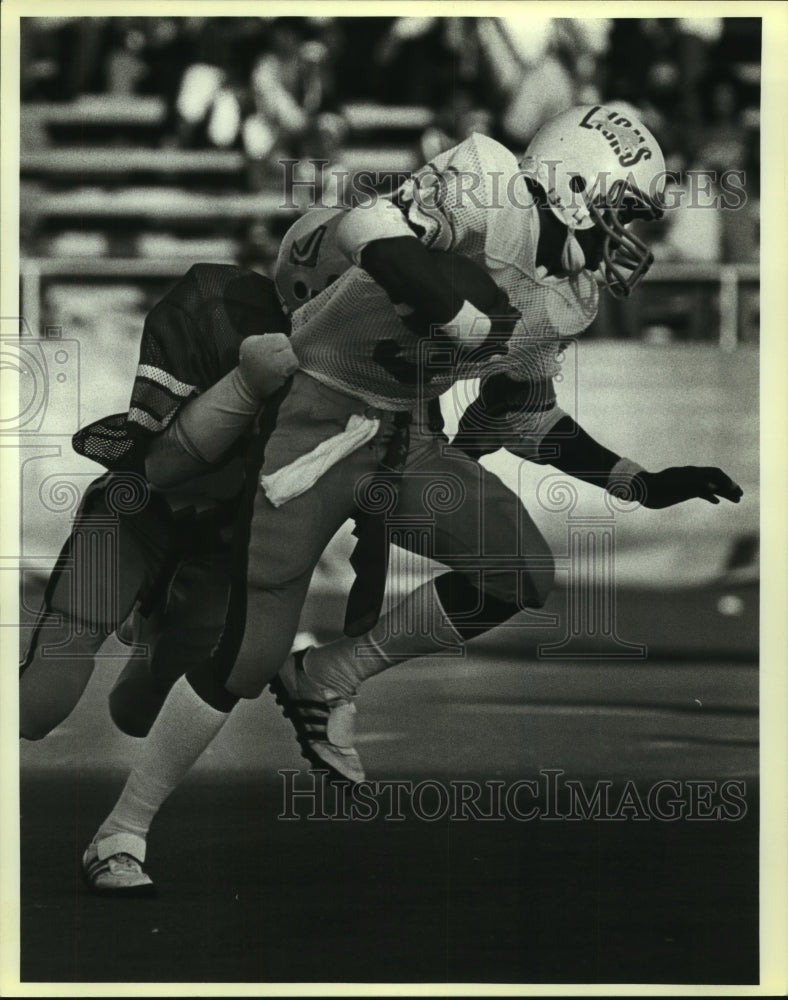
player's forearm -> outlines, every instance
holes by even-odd
[[[342,252],[355,264],[363,269],[383,288],[410,330],[418,336],[430,336],[434,327],[442,328],[449,340],[464,347],[484,345],[502,351],[521,315],[511,308],[507,296],[488,278],[493,295],[483,309],[466,291],[461,280],[447,280],[446,268],[438,263],[439,254],[430,252],[413,231],[398,207],[384,198],[374,204],[355,208],[347,213],[337,228],[337,243]]]
[[[432,256],[419,240],[412,235],[374,240],[366,245],[361,252],[359,260],[362,267],[385,290],[392,302],[406,306],[430,322],[441,324],[451,322],[457,310],[455,293],[441,278]]]
[[[261,401],[249,388],[236,368],[207,391],[186,404],[164,432],[153,440],[146,456],[146,473],[151,484],[160,489],[169,489],[179,486],[204,473],[226,453],[249,426],[261,407]]]
[[[576,478],[604,488],[608,486],[611,478],[630,477],[643,469],[635,463],[618,455],[595,440],[566,413],[539,442],[535,460],[542,464],[549,464]]]
[[[418,240],[410,236],[377,240],[366,246],[360,257],[362,266],[386,291],[408,329],[417,336],[428,337],[437,329],[451,343],[467,352],[465,358],[477,362],[490,355],[504,353],[521,315],[511,307],[507,296],[488,275],[487,288],[465,287],[462,277],[454,274],[451,263],[447,281],[446,254],[429,252]]]
[[[603,488],[612,494],[639,501],[645,508],[660,509],[697,498],[713,504],[719,504],[721,498],[737,504],[743,495],[741,487],[719,468],[688,466],[668,468],[657,472],[650,472],[628,458],[620,457],[594,440],[568,416],[564,416],[540,442],[536,461],[551,464],[576,478],[587,481]]]

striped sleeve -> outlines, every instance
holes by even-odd
[[[223,374],[217,365],[216,352],[200,332],[202,328],[195,309],[183,309],[176,290],[153,307],[146,318],[140,345],[140,354],[127,413],[98,421],[77,432],[72,441],[75,451],[111,469],[130,468],[141,471],[150,438],[165,429],[175,417],[183,404],[196,393],[205,390]],[[181,283],[191,283],[188,274]]]
[[[197,391],[201,391],[214,381],[208,371],[200,336],[193,317],[183,309],[164,299],[153,308],[146,319],[140,350],[140,357],[132,390],[127,419],[129,424],[138,426],[145,434],[157,434],[167,427],[185,401]]]
[[[78,431],[73,440],[74,450],[113,470],[130,468],[141,472],[151,438],[166,429],[189,399],[211,387],[237,365],[240,344],[245,337],[254,334],[288,329],[271,279],[233,265],[195,264],[147,314],[141,338],[139,359],[127,412],[107,417]]]

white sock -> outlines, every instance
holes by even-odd
[[[381,617],[373,628],[362,637],[345,637],[320,647],[310,649],[303,660],[306,674],[319,685],[349,699],[355,696],[361,683],[398,663],[417,657],[432,655],[464,646],[464,641],[451,624],[440,602],[433,582],[428,582],[415,590],[403,601]]]
[[[113,810],[101,825],[94,838],[96,842],[115,835],[130,835],[141,843],[139,850],[129,850],[136,856],[141,849],[143,856],[137,860],[144,861],[144,841],[151,823],[162,804],[184,777],[227,720],[230,714],[218,711],[202,700],[185,678],[181,677],[173,687],[149,734],[142,745],[138,760]]]

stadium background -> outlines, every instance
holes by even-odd
[[[360,169],[380,172],[382,186],[474,131],[485,131],[519,151],[544,119],[576,102],[627,101],[658,137],[685,193],[695,172],[744,171],[747,201],[734,212],[708,207],[672,213],[648,236],[659,262],[630,303],[606,303],[590,332],[568,350],[560,402],[611,447],[654,469],[667,464],[720,464],[743,485],[745,503],[711,508],[697,501],[666,512],[609,512],[597,492],[578,483],[576,506],[567,513],[538,500],[528,506],[561,558],[577,525],[595,518],[615,523],[616,627],[613,637],[593,625],[582,636],[587,661],[536,653],[563,636],[570,568],[564,558],[549,619],[526,620],[486,641],[468,661],[394,670],[363,696],[362,751],[374,776],[532,774],[544,765],[587,777],[745,777],[757,799],[759,186],[760,22],[757,18],[575,20],[527,18],[21,18],[20,288],[23,327],[18,356],[22,395],[18,423],[31,449],[22,462],[22,617],[35,611],[42,581],[68,531],[80,491],[99,469],[69,452],[70,433],[100,415],[125,409],[144,315],[160,294],[194,262],[237,260],[268,274],[282,233],[304,206],[284,208],[282,160],[297,160],[296,179],[313,180],[312,158],[327,162],[318,183],[324,205],[341,196],[341,181]],[[535,973],[506,935],[474,962],[466,955],[462,903],[445,967],[428,959],[360,963],[358,978],[507,981],[673,981],[750,981],[756,958],[757,822],[681,850],[681,864],[667,879],[686,877],[703,853],[722,870],[743,858],[732,888],[681,925],[682,946],[666,932],[655,947],[645,925],[623,929],[625,883],[607,872],[608,921],[589,885],[588,920],[597,927],[596,946],[589,945],[586,924],[558,921],[547,883],[539,914],[558,936]],[[91,781],[96,819],[134,746],[107,724],[104,695],[121,662],[121,648],[111,646],[82,706],[47,742],[22,747],[24,822],[31,837],[23,861],[23,969],[31,979],[110,979],[96,936],[109,911],[79,910],[83,928],[57,946],[52,916],[68,906],[68,886],[53,891],[37,882],[47,797],[62,800]],[[186,804],[203,850],[227,832],[204,824],[200,805],[217,794],[215,775],[238,781],[299,763],[284,725],[265,700],[244,708],[196,770]],[[202,956],[195,976],[161,949],[148,963],[129,956],[119,979],[322,979],[320,961],[301,977],[267,949],[262,973],[244,952]],[[302,628],[322,641],[337,634],[347,585],[347,533],[321,562]],[[500,454],[484,461],[526,497],[538,497],[545,472]],[[355,842],[330,835],[338,866],[349,870]],[[444,405],[449,431],[473,389],[465,386]],[[672,889],[652,910],[656,923],[676,920]],[[647,646],[649,667],[621,656],[622,641]],[[606,859],[656,849],[620,838]],[[712,875],[701,865],[692,884],[708,901]],[[424,849],[424,825],[404,843],[410,852]],[[246,813],[240,851],[256,836]],[[66,868],[79,834],[59,849]],[[696,918],[708,924],[693,955]],[[408,562],[401,578],[430,570]],[[480,895],[468,923],[490,904]],[[271,800],[257,808],[270,827]],[[73,824],[85,836],[92,819]]]

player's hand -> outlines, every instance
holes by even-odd
[[[669,468],[656,473],[639,472],[636,478],[642,482],[645,495],[642,502],[645,507],[653,509],[662,509],[695,498],[703,499],[712,504],[719,504],[721,498],[737,504],[743,495],[742,489],[720,469],[715,467],[702,467],[686,466]]]
[[[239,365],[240,373],[249,390],[259,399],[264,399],[279,389],[298,368],[298,361],[286,334],[282,333],[268,333],[248,337],[241,344],[239,354]]]

